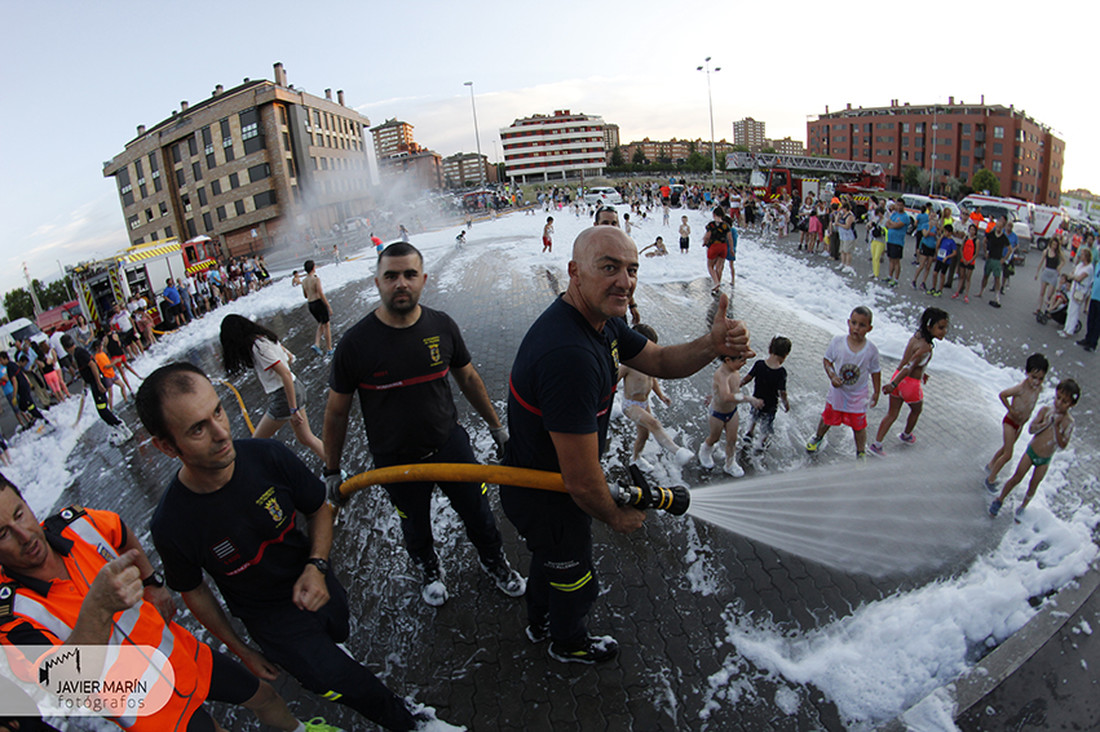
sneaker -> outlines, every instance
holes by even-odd
[[[926,285],[924,282],[920,283],[919,289],[922,291],[927,291]],[[914,286],[916,286],[915,283]]]
[[[306,732],[344,732],[343,728],[328,724],[324,718],[320,717],[315,717],[303,723]]]
[[[964,295],[964,304],[969,304],[970,301],[968,295]]]
[[[424,570],[424,578],[421,590],[421,596],[425,603],[433,607],[439,607],[443,605],[448,598],[448,594],[444,579],[442,568],[437,565],[435,567]]]
[[[566,663],[576,663],[593,664],[611,660],[617,655],[618,647],[614,638],[610,636],[594,636],[588,635],[578,645],[570,647],[556,641],[551,642],[548,649],[549,656],[558,661]]]
[[[315,345],[314,344],[311,348],[311,349],[316,355],[323,356],[324,352],[321,350],[319,346]]]
[[[631,460],[631,464],[637,467],[641,470],[645,472],[651,472],[653,469],[652,465],[646,460],[640,456]]]
[[[537,623],[529,623],[525,629],[525,635],[531,643],[536,644],[546,641],[549,637],[549,620],[545,619]]]
[[[823,436],[819,437],[815,436],[809,440],[806,444],[806,451],[809,453],[813,453],[817,452],[823,440]]]
[[[958,298],[960,294],[959,292],[956,292],[953,294],[951,299],[958,299]]]
[[[983,483],[988,492],[993,493],[997,493],[997,485],[996,481],[986,478]]]
[[[989,513],[991,517],[996,517],[999,513],[1002,506],[1002,501],[998,499],[994,499],[991,504],[989,508]]]
[[[333,357],[334,353],[335,353],[335,349],[334,348],[327,351],[326,356],[330,358]]]
[[[714,447],[703,442],[700,447],[698,453],[699,461],[702,467],[709,469],[714,467],[713,454]]]
[[[913,289],[917,289],[917,284],[915,280],[914,279],[911,283],[911,285]]]
[[[874,455],[878,457],[885,457],[886,455],[885,451],[881,443],[875,442],[870,442],[867,447],[867,451]]]
[[[989,305],[995,308],[1002,308],[1001,303],[995,300],[989,300]]]
[[[1075,341],[1076,345],[1083,346],[1081,347],[1086,347],[1089,345],[1086,339],[1082,339]]]
[[[907,433],[903,432],[898,434],[898,439],[904,443],[910,445],[915,444],[916,440],[914,435]]]
[[[694,458],[694,453],[689,449],[685,447],[681,447],[675,454],[675,460],[678,466],[684,466]]]
[[[856,457],[858,463],[866,463],[868,459],[866,451],[858,452]]]
[[[506,558],[502,554],[497,561],[489,565],[479,561],[482,568],[494,581],[497,587],[501,592],[510,597],[519,597],[525,595],[526,580],[515,570],[509,564]]]
[[[725,462],[724,472],[733,477],[740,477],[744,476],[744,469],[740,466],[735,457],[730,456]]]

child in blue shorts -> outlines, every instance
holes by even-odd
[[[742,386],[754,383],[754,397],[762,401],[762,407],[750,406],[749,426],[745,436],[745,442],[748,447],[754,447],[754,434],[758,423],[761,429],[760,442],[753,453],[757,456],[762,454],[774,429],[774,420],[781,400],[785,411],[789,412],[786,383],[787,373],[782,365],[789,353],[792,345],[790,339],[783,336],[775,336],[769,344],[769,354],[767,358],[756,361],[742,382]]]

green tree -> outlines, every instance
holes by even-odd
[[[4,304],[8,317],[13,320],[22,317],[34,319],[34,312],[32,299],[28,291],[24,288],[17,288],[6,293],[4,297]]]
[[[710,160],[706,158],[699,152],[693,150],[689,155],[685,162],[684,166],[688,171],[700,173],[709,171],[710,167]]]
[[[623,157],[622,151],[620,146],[615,146],[612,151],[609,165],[617,167],[622,166],[626,163]]]
[[[776,148],[769,146],[768,147],[764,147],[761,151],[762,153],[769,154],[773,154],[777,153],[777,152]]]
[[[637,165],[646,165],[648,161],[641,147],[636,148],[631,160],[632,164]]]
[[[970,185],[976,191],[988,191],[989,195],[999,196],[1000,192],[1000,185],[999,180],[995,174],[988,169],[982,168],[973,174]]]
[[[921,168],[913,165],[908,165],[903,168],[902,175],[903,189],[910,190],[919,188]]]
[[[736,145],[733,145],[731,149],[734,152],[750,152],[748,146],[740,144]]]

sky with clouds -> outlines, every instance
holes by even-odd
[[[347,103],[377,123],[393,117],[412,123],[416,141],[445,155],[475,148],[468,82],[474,82],[482,152],[499,160],[499,129],[521,117],[563,109],[597,115],[619,125],[622,143],[640,139],[709,138],[706,77],[696,69],[708,55],[721,70],[711,75],[716,137],[730,139],[732,121],[748,116],[767,122],[768,136],[804,139],[807,118],[845,105],[882,106],[895,98],[917,104],[948,99],[1016,105],[1067,141],[1064,187],[1100,189],[1100,137],[1093,132],[1090,21],[1081,5],[1062,2],[927,2],[891,5],[867,2],[710,3],[637,1],[632,3],[409,2],[388,4],[355,2],[134,2],[84,3],[71,0],[31,3],[1,0],[7,33],[0,49],[0,76],[6,97],[0,117],[0,293],[22,285],[24,261],[31,276],[50,281],[65,265],[111,253],[128,243],[114,181],[102,177],[102,164],[120,152],[142,123],[150,127],[168,116],[183,101],[200,102],[220,83],[229,88],[245,78],[272,78],[272,63],[282,61],[291,83],[321,97],[325,88],[344,89]]]

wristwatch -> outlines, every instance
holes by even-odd
[[[142,580],[143,587],[153,587],[160,588],[164,587],[165,583],[163,575],[158,572],[153,572],[152,574]]]
[[[325,559],[315,557],[311,557],[307,562],[307,564],[311,564],[317,568],[324,576],[329,572],[329,562]]]

